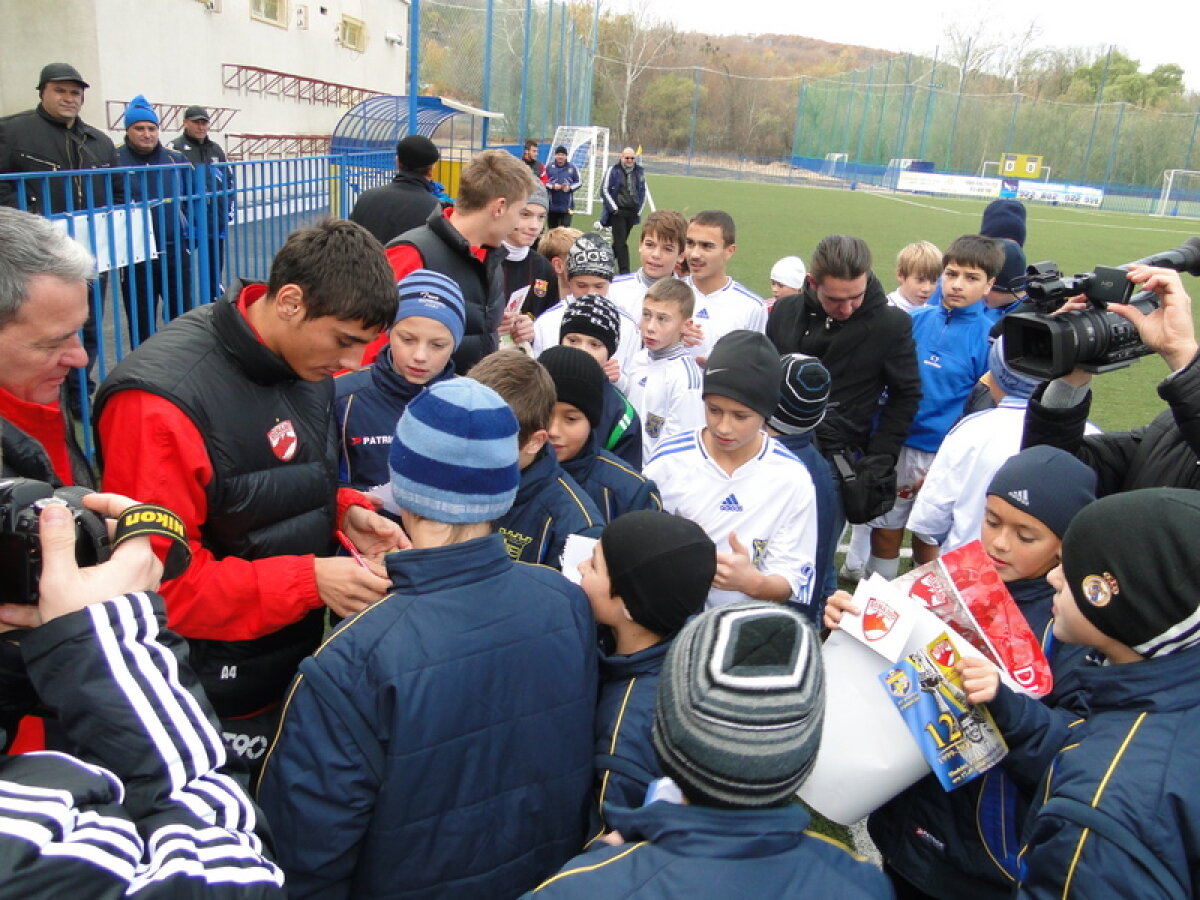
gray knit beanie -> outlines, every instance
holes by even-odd
[[[746,602],[711,609],[696,617],[680,631],[667,654],[660,677],[652,743],[665,773],[674,779],[691,803],[722,808],[757,808],[787,804],[812,769],[820,742],[825,700],[823,666],[816,632],[801,614],[778,604]]]

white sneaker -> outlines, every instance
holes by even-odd
[[[865,577],[865,568],[849,568],[844,561],[838,571],[838,575],[841,579],[852,582],[857,583]]]

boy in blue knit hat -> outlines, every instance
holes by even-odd
[[[335,378],[336,418],[339,430],[339,476],[341,483],[366,491],[387,483],[389,476],[387,460],[396,424],[410,400],[427,387],[454,376],[452,355],[462,338],[466,324],[462,294],[456,282],[441,273],[419,268],[405,277],[398,285],[399,303],[387,344],[371,366]]]
[[[513,562],[492,524],[506,513],[518,491],[518,420],[496,392],[466,377],[437,383],[411,401],[396,428],[389,459],[391,489],[413,548],[385,557],[392,590],[382,600],[341,625],[304,664],[292,688],[277,740],[268,755],[259,797],[275,828],[281,864],[296,895],[510,898],[533,887],[575,853],[585,837],[592,776],[594,708],[597,684],[594,622],[584,593],[553,570]]]

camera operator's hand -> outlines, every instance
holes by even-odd
[[[1109,309],[1134,325],[1144,343],[1161,355],[1173,372],[1189,364],[1200,348],[1197,344],[1192,317],[1191,299],[1186,292],[1178,273],[1168,269],[1137,265],[1128,270],[1128,279],[1143,289],[1153,291],[1159,298],[1161,306],[1147,314],[1128,304],[1110,304]]]
[[[53,503],[42,511],[39,521],[39,532],[43,559],[39,587],[39,606],[0,605],[0,622],[7,626],[32,628],[58,617],[127,593],[157,589],[164,568],[151,549],[149,537],[131,538],[122,544],[105,563],[80,569],[75,560],[76,530],[70,509]],[[114,519],[137,502],[121,495],[96,493],[83,496],[82,504],[103,516]]]

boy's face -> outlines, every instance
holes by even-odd
[[[522,207],[516,228],[511,231],[505,239],[510,244],[517,247],[530,247],[537,239],[541,233],[547,216],[547,211],[543,206],[526,204]]]
[[[736,245],[724,243],[721,227],[715,226],[706,226],[693,223],[688,226],[685,254],[691,275],[702,280],[724,276],[727,264],[735,252]]]
[[[597,623],[611,626],[617,624],[617,616],[621,615],[622,603],[611,595],[612,588],[601,543],[597,540],[591,557],[580,563],[578,567],[581,577],[581,587],[587,596]]]
[[[773,299],[777,300],[784,296],[788,296],[799,293],[800,289],[795,288],[777,281],[771,280],[770,285]]]
[[[567,153],[556,153],[554,156],[555,164],[560,167],[564,166],[567,162]]]
[[[390,331],[389,338],[393,369],[411,384],[424,385],[444,369],[454,349],[453,335],[443,323],[421,316],[408,316],[395,324]]]
[[[656,235],[644,233],[638,246],[641,267],[646,276],[654,280],[672,276],[678,263],[682,256],[683,250],[672,242]]]
[[[916,305],[923,305],[932,295],[936,285],[936,278],[929,278],[919,274],[909,274],[903,276],[897,271],[898,287],[899,293],[910,303]]]
[[[306,320],[302,289],[298,285],[286,284],[281,287],[274,299],[274,312],[279,320],[279,329],[274,329],[269,348],[282,358],[301,380],[317,383],[343,369],[359,368],[364,347],[378,336],[379,330],[365,327],[362,321],[341,320],[330,315]],[[270,298],[264,298],[261,302],[269,302]]]
[[[942,276],[943,305],[948,309],[954,309],[966,307],[980,300],[991,290],[994,280],[988,277],[983,269],[974,266],[962,265],[952,261],[945,266]]]
[[[986,499],[985,513],[981,527],[981,543],[1005,583],[1043,576],[1058,564],[1061,540],[1038,519],[1018,509],[997,496],[989,495]]]
[[[606,298],[611,281],[600,276],[586,275],[575,275],[568,278],[568,285],[573,297],[578,298],[593,293]]]
[[[1067,643],[1092,647],[1113,643],[1112,640],[1105,635],[1080,612],[1074,596],[1067,583],[1061,563],[1048,573],[1047,579],[1055,591],[1052,608],[1054,637]]]
[[[641,327],[643,345],[650,350],[661,350],[671,347],[680,340],[685,321],[680,312],[677,304],[661,301],[647,296],[643,301]]]
[[[705,409],[706,427],[716,453],[733,456],[757,444],[758,437],[765,420],[762,416],[738,401],[715,394],[706,394],[703,399]]]
[[[591,438],[591,426],[583,412],[573,405],[559,401],[555,403],[548,431],[548,439],[560,463],[574,459]]]
[[[489,223],[485,240],[489,246],[496,246],[518,227],[522,213],[526,206],[527,197],[511,202],[503,198],[495,198],[488,204],[487,208],[491,213],[488,219]]]
[[[609,356],[607,347],[600,339],[593,336],[577,333],[568,333],[562,337],[561,344],[565,346],[573,347],[584,351],[594,358],[602,368],[608,360]]]

